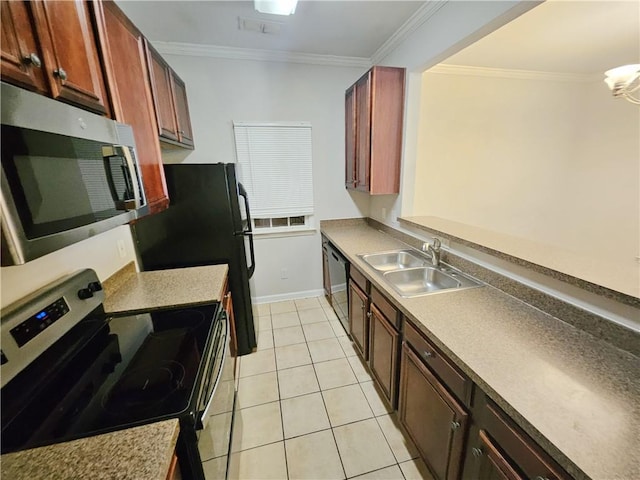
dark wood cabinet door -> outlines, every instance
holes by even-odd
[[[398,193],[399,189],[403,125],[405,69],[389,67],[374,67],[371,82],[372,95],[370,111],[371,132],[370,151],[370,174],[368,186],[371,193],[378,194],[387,194]]]
[[[71,103],[101,114],[108,114],[108,108],[105,84],[98,53],[98,49],[88,3],[81,0],[72,1],[38,1],[30,2],[35,22],[36,29],[42,48],[43,62],[53,98]]]
[[[402,347],[401,374],[398,411],[400,420],[416,445],[422,457],[438,480],[454,480],[459,478],[465,437],[468,426],[468,415],[464,410],[405,342]]]
[[[104,2],[94,1],[99,24],[99,35],[106,68],[106,73],[112,96],[115,116],[116,120],[129,124],[133,127],[137,156],[141,169],[147,202],[152,213],[165,209],[169,202],[157,132],[156,122],[149,84],[143,36],[121,11],[114,2]]]
[[[367,296],[350,278],[349,283],[349,321],[351,337],[364,359],[367,360],[368,356],[368,327],[369,321],[367,308],[368,300]]]
[[[477,478],[489,480],[525,480],[512,466],[493,443],[484,430],[478,431],[478,447],[474,447],[473,454],[477,461]]]
[[[26,2],[20,1],[11,1],[3,0],[0,4],[1,41],[0,45],[1,53],[1,62],[0,69],[2,80],[42,94],[49,93],[43,69],[42,56],[33,26],[31,13]]]
[[[193,147],[194,144],[186,91],[186,85],[172,70],[172,86],[176,112],[179,140],[181,144]]]
[[[144,41],[147,52],[148,68],[153,100],[158,128],[158,135],[171,140],[178,141],[178,128],[174,102],[172,86],[171,71],[169,67],[156,50],[150,45],[148,41]]]
[[[355,189],[357,185],[356,174],[356,100],[355,85],[347,90],[345,94],[345,187],[349,189]]]
[[[355,86],[356,96],[356,189],[364,191],[369,191],[369,187],[371,154],[371,84],[372,72],[370,71],[358,81]]]
[[[377,381],[390,405],[395,408],[395,403],[397,379],[397,363],[399,343],[399,334],[392,325],[373,302],[370,307],[371,315],[369,329],[369,365],[372,373]]]

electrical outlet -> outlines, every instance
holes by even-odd
[[[287,269],[281,269],[281,279],[288,279],[288,273]]]
[[[124,259],[126,256],[126,249],[125,244],[123,240],[118,240],[117,243],[118,252],[121,259]]]

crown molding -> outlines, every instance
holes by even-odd
[[[490,77],[516,79],[563,82],[580,83],[584,83],[602,80],[602,75],[594,74],[584,74],[564,73],[537,71],[494,68],[487,67],[465,66],[443,64],[439,64],[426,71],[430,73],[484,77]]]
[[[375,65],[378,64],[396,48],[417,29],[430,19],[432,16],[446,4],[448,0],[435,0],[428,1],[421,7],[388,39],[383,44],[371,57],[371,64]]]
[[[172,42],[152,41],[153,46],[162,54],[244,60],[297,63],[332,66],[370,68],[371,64],[371,58],[325,55],[269,50],[238,48],[234,47],[223,47],[211,45],[193,44]]]

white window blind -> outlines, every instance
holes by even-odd
[[[313,215],[312,153],[311,124],[307,122],[285,123],[258,123],[234,122],[234,130],[239,178],[247,191],[250,201],[252,216],[257,219],[266,218]]]

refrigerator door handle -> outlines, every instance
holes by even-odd
[[[245,236],[249,237],[250,256],[251,264],[248,268],[248,275],[250,279],[253,275],[255,270],[255,262],[254,245],[253,234],[252,232],[248,232],[244,234]]]
[[[241,232],[244,234],[252,233],[252,223],[247,193],[243,185],[238,181],[238,193],[243,199],[247,216],[247,228]]]
[[[247,216],[247,228],[241,232],[241,235],[249,237],[250,257],[251,264],[248,268],[248,275],[250,279],[253,275],[255,270],[255,260],[254,245],[252,229],[252,224],[250,211],[247,192],[242,184],[238,181],[238,194],[242,197],[244,201],[245,209]]]

